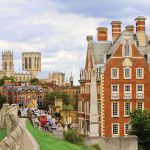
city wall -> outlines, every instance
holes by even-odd
[[[2,109],[0,111],[0,128],[6,128],[7,130],[7,135],[0,143],[0,150],[23,150],[23,146],[22,148],[23,142],[23,128],[19,122],[18,118],[17,117],[17,113],[18,109],[16,105],[14,104],[11,105],[11,106],[8,104],[4,104]]]
[[[90,145],[97,144],[100,146],[101,150],[138,150],[138,141],[136,136],[128,136],[126,137],[113,137],[105,138],[107,137],[95,138],[88,138],[84,140],[86,141],[84,141],[86,145]]]

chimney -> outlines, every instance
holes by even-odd
[[[140,47],[141,46],[146,46],[146,42],[145,27],[145,22],[146,18],[143,16],[139,16],[135,18],[136,24],[136,31],[137,39]]]
[[[97,30],[97,40],[100,41],[107,41],[107,37],[108,39],[107,34],[107,28],[105,27],[99,27],[95,30]]]
[[[121,22],[119,21],[113,21],[111,22],[112,26],[112,42],[113,44],[120,35],[121,33]]]
[[[132,25],[127,25],[125,28],[127,29],[125,30],[131,33],[134,33],[134,26]]]

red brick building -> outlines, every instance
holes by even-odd
[[[91,125],[90,116],[90,106],[92,103],[91,94],[90,87],[91,83],[90,76],[91,71],[94,69],[96,70],[97,85],[96,92],[93,94],[97,95],[97,101],[99,120],[99,135],[104,137],[121,136],[127,136],[129,127],[129,112],[130,112],[136,109],[146,109],[150,110],[150,73],[149,69],[150,59],[150,36],[147,35],[145,29],[145,17],[140,16],[135,19],[136,23],[136,30],[134,34],[134,25],[128,25],[125,30],[121,32],[121,21],[112,21],[112,42],[107,41],[107,28],[99,27],[97,37],[98,41],[93,41],[92,37],[88,35],[88,46],[86,63],[85,68],[81,71],[80,80],[80,100],[78,104],[79,124],[81,131],[88,135],[89,131],[89,126]]]

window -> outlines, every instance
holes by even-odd
[[[86,111],[85,110],[85,104],[83,100],[81,103],[82,107],[80,108],[82,108],[82,112]]]
[[[142,110],[143,110],[143,102],[137,102],[137,109]]]
[[[130,51],[128,42],[127,44],[126,42],[125,47],[124,56],[128,57],[129,55],[130,57]]]
[[[119,115],[119,103],[117,102],[113,102],[112,105],[112,117],[118,117]]]
[[[126,89],[124,89],[125,93],[131,93],[131,85],[125,85],[125,87],[124,88]]]
[[[144,75],[144,69],[142,68],[137,68],[136,71],[136,78],[139,79],[143,79]]]
[[[118,85],[112,85],[112,92],[114,93],[120,91],[118,89]]]
[[[82,129],[86,128],[85,127],[85,120],[82,120],[81,124],[82,122]]]
[[[129,114],[131,111],[131,103],[129,102],[125,102],[125,104],[124,108],[125,106],[124,111],[125,111],[124,114],[125,116],[129,116]]]
[[[144,84],[136,84],[136,99],[144,99]]]
[[[89,115],[90,113],[90,100],[88,104],[89,108]]]
[[[111,78],[114,79],[118,79],[119,77],[119,69],[117,68],[112,68],[111,71]]]
[[[124,79],[131,79],[131,69],[129,68],[124,68]]]
[[[142,93],[143,91],[143,86],[144,85],[141,84],[137,85],[137,92],[138,92]]]
[[[111,99],[119,99],[119,85],[111,85]]]
[[[129,124],[126,123],[124,126],[124,135],[128,135],[129,128]]]
[[[119,134],[119,124],[117,123],[113,123],[112,126],[112,136],[118,136]]]

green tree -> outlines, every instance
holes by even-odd
[[[131,113],[130,112],[130,117],[131,131],[128,133],[132,135],[136,135],[138,137],[138,141],[139,149],[144,150],[150,150],[150,112],[145,110],[144,111],[140,110],[136,110]]]
[[[68,111],[74,110],[73,106],[71,105],[65,105],[64,103],[63,108],[63,110]]]
[[[6,103],[6,99],[7,101],[6,97],[0,94],[0,108],[2,108],[3,104]]]
[[[79,133],[77,129],[73,128],[69,129],[67,130],[69,131],[64,131],[64,139],[69,142],[71,143],[78,144],[82,144],[83,143],[83,139],[81,135]]]
[[[54,105],[55,101],[55,98],[59,99],[63,99],[63,104],[68,105],[70,100],[71,100],[70,96],[66,93],[65,92],[57,91],[53,91],[45,95],[43,103],[44,103],[44,107],[47,108],[48,108],[48,105]]]
[[[2,86],[4,84],[5,80],[11,80],[12,83],[14,83],[14,77],[10,76],[11,77],[3,76],[2,80],[1,78],[0,81],[0,86]]]
[[[30,83],[33,85],[35,85],[39,83],[39,79],[38,78],[34,78],[30,80]]]

